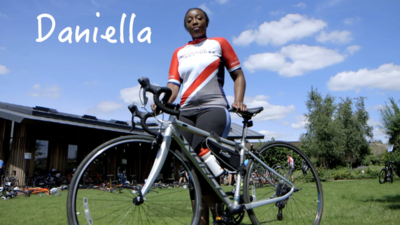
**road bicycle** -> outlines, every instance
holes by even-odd
[[[202,194],[196,171],[205,179],[222,202],[223,214],[213,219],[219,224],[240,224],[246,213],[253,224],[280,222],[284,224],[319,224],[321,220],[323,211],[323,193],[321,183],[316,170],[308,157],[300,149],[293,145],[282,141],[276,141],[268,142],[258,148],[249,147],[246,139],[248,127],[252,126],[252,118],[263,110],[262,107],[250,108],[245,112],[238,113],[243,119],[242,139],[233,141],[202,130],[178,120],[179,106],[167,102],[171,93],[170,88],[153,86],[147,78],[140,78],[139,82],[142,87],[140,94],[143,108],[147,105],[148,99],[145,93],[150,92],[158,109],[170,115],[167,121],[154,116],[158,113],[139,111],[137,104],[132,104],[128,107],[132,114],[132,131],[135,127],[134,118],[138,117],[142,128],[150,135],[129,135],[116,138],[104,143],[89,153],[79,165],[71,182],[67,199],[67,215],[69,224],[188,224],[196,225],[199,223],[202,200]],[[97,161],[107,161],[108,165],[117,167],[116,162],[124,159],[127,165],[133,167],[139,181],[146,180],[143,186],[135,193],[127,191],[116,195],[102,195],[97,192],[79,188],[79,181],[86,171],[91,169]],[[208,167],[179,132],[181,129],[205,137],[207,141],[218,144],[214,154],[227,169],[237,171],[237,178],[234,190],[229,192],[220,185]],[[174,161],[177,169],[181,165],[188,172],[189,188],[160,189],[152,192],[152,186],[160,173],[170,166],[165,163],[167,159]],[[294,176],[295,183],[291,182],[287,174],[281,174],[268,165],[286,165],[289,152],[296,162],[305,162],[307,166],[306,176],[301,170],[301,165],[295,165]],[[275,180],[257,188],[250,181],[255,170],[260,171],[261,168],[273,175]],[[161,126],[155,129],[148,126],[147,119],[154,117],[160,122]],[[234,156],[238,156],[237,161],[238,166],[230,166],[229,161]],[[127,145],[130,149],[125,152]]]
[[[385,167],[380,171],[379,176],[379,180],[380,184],[383,184],[389,180],[391,184],[392,182],[393,184],[394,174],[393,161],[385,161]]]
[[[58,187],[62,185],[60,184],[63,184],[62,178],[60,172],[55,169],[52,169],[51,171],[42,175],[39,175],[34,178],[32,184],[35,187],[45,187],[50,189],[54,187]]]

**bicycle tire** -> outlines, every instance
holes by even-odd
[[[280,222],[283,224],[319,224],[321,220],[323,211],[323,195],[321,182],[315,168],[309,158],[297,147],[288,143],[279,141],[265,143],[260,149],[259,157],[265,164],[270,165],[278,164],[283,165],[287,162],[287,154],[290,153],[295,162],[300,163],[293,172],[296,190],[288,199],[283,201],[265,205],[255,208],[247,210],[249,217],[253,224],[258,224],[276,222]],[[281,196],[289,191],[286,185],[282,183],[282,178],[274,175],[275,183],[270,183],[259,188],[257,188],[250,182],[252,170],[263,165],[250,159],[246,169],[243,184],[243,196],[245,204],[257,200],[268,199],[272,199],[277,196]],[[301,163],[303,159],[308,165],[308,172],[306,176],[301,170]],[[291,181],[290,175],[285,174],[282,176]]]
[[[387,173],[386,169],[382,169],[379,174],[379,182],[380,184],[384,184],[387,180]]]
[[[138,196],[137,191],[128,188],[119,193],[118,192],[112,193],[95,189],[79,188],[79,182],[88,168],[93,167],[95,162],[101,160],[105,153],[108,160],[112,155],[121,153],[119,146],[129,144],[134,150],[130,152],[131,156],[138,157],[143,164],[146,162],[140,155],[137,150],[138,146],[149,151],[154,138],[149,136],[137,135],[131,135],[113,139],[101,145],[88,154],[78,167],[75,172],[70,184],[67,199],[67,214],[69,224],[133,224],[187,224],[198,225],[200,218],[201,196],[201,191],[197,177],[190,162],[188,162],[179,150],[170,150],[168,154],[171,154],[188,172],[191,182],[190,188],[169,189],[165,188],[161,189],[150,189],[146,195],[144,203],[135,206],[134,199]],[[154,157],[149,161],[149,167],[138,165],[140,172],[136,174],[139,182],[147,178],[154,161]],[[100,173],[105,177],[110,171],[105,171],[108,173]],[[190,195],[191,193],[193,198],[193,204]]]
[[[38,177],[34,179],[33,184],[34,187],[44,187],[45,182],[44,182],[42,177]]]

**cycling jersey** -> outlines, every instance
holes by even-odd
[[[180,86],[181,90],[180,96],[181,98],[181,110],[198,109],[206,107],[217,107],[230,108],[223,89],[224,81],[224,66],[230,73],[241,68],[240,63],[236,54],[227,40],[223,38],[211,38],[203,37],[190,42],[184,46],[175,50],[171,62],[169,73],[168,83],[172,83]]]
[[[294,168],[294,161],[292,157],[289,157],[288,160],[288,164],[289,168]]]

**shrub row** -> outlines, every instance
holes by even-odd
[[[317,171],[322,182],[323,181],[333,180],[350,179],[378,179],[380,170],[384,167],[381,166],[363,166],[365,167],[360,167],[355,169],[345,168],[345,167],[334,169],[326,170],[328,169],[317,168]],[[309,172],[305,177],[302,173],[298,172],[297,172],[293,175],[295,175],[295,179],[299,179],[306,182],[312,182],[313,178]]]

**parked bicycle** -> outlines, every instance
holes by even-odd
[[[63,183],[60,172],[55,169],[53,169],[48,173],[44,173],[46,174],[36,176],[33,181],[33,186],[36,187],[48,188],[50,189],[54,187],[58,187],[62,185]]]
[[[308,157],[297,147],[288,143],[280,141],[267,142],[259,148],[246,147],[247,128],[252,126],[252,118],[264,109],[261,107],[248,109],[248,111],[238,113],[243,119],[242,139],[238,141],[232,141],[199,129],[178,120],[179,106],[167,102],[171,93],[169,88],[151,85],[147,78],[139,78],[142,89],[143,107],[148,103],[146,92],[151,92],[158,109],[170,115],[168,121],[158,119],[164,129],[150,129],[146,122],[148,118],[155,117],[153,113],[139,111],[137,106],[133,104],[128,107],[132,114],[132,126],[135,127],[134,117],[140,118],[142,128],[151,135],[131,135],[119,137],[102,144],[86,156],[78,167],[71,183],[67,199],[67,216],[70,224],[112,224],[124,224],[128,223],[141,224],[190,224],[195,225],[199,224],[202,193],[195,170],[207,181],[223,203],[223,215],[214,219],[219,224],[240,224],[246,212],[253,224],[258,224],[277,221],[282,221],[289,224],[320,224],[323,210],[323,195],[321,183],[315,168]],[[105,156],[114,158],[122,154],[118,147],[128,145],[137,150],[130,153],[128,164],[133,163],[142,164],[140,172],[141,177],[146,177],[146,183],[134,194],[107,195],[101,195],[97,192],[79,189],[79,181],[88,169],[92,167],[96,160]],[[229,170],[236,171],[237,179],[234,190],[230,193],[224,191],[205,162],[199,157],[184,138],[180,135],[179,130],[183,130],[206,137],[206,141],[213,143],[216,148],[213,152],[225,165],[230,166]],[[173,156],[175,162],[183,166],[189,176],[189,188],[157,189],[157,191],[150,191],[160,172],[169,167],[165,163],[168,156]],[[308,168],[306,180],[300,168],[294,168],[295,184],[271,167],[276,164],[285,165],[289,153],[298,162],[304,160]],[[258,172],[261,168],[275,177],[275,181],[261,187],[257,187],[250,182],[253,173]],[[225,157],[238,156],[237,161],[238,166],[230,164]],[[144,161],[142,155],[144,149],[150,156],[156,158],[151,161]],[[265,157],[272,154],[277,157]]]
[[[391,184],[392,182],[393,184],[394,174],[394,170],[393,165],[394,161],[385,161],[385,167],[380,171],[379,176],[379,180],[380,184],[383,184],[389,180]]]

